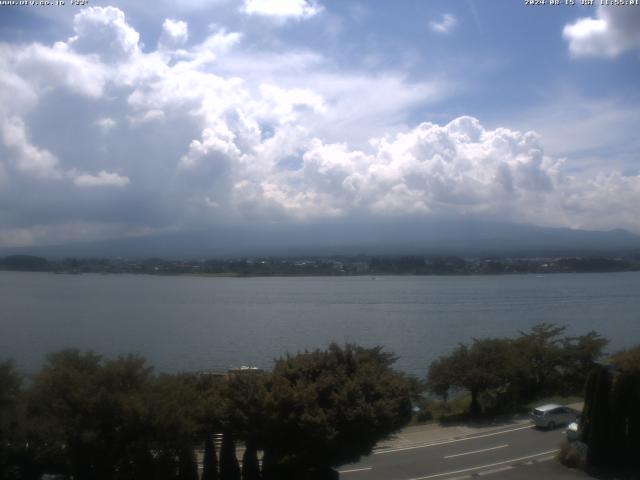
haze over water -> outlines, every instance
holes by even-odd
[[[398,356],[397,369],[423,376],[431,360],[473,337],[513,336],[539,322],[553,322],[568,326],[567,334],[583,334],[593,329],[611,340],[610,352],[640,342],[640,273],[528,275],[453,277],[409,276],[221,278],[206,277],[123,275],[52,275],[44,273],[0,272],[0,357],[13,357],[23,372],[36,372],[47,353],[63,348],[91,349],[108,356],[132,352],[142,354],[160,371],[224,370],[246,364],[269,368],[274,358],[308,348],[324,348],[331,342],[354,342],[366,346],[381,345]]]

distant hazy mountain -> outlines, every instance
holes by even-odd
[[[308,224],[268,224],[236,226],[205,230],[94,242],[72,243],[61,245],[1,249],[0,255],[19,253],[55,257],[133,257],[193,258],[272,255],[276,256],[297,255],[370,254],[441,254],[464,255],[566,255],[612,253],[623,253],[635,250],[640,251],[640,237],[625,230],[599,231],[575,230],[564,228],[549,228],[492,221],[463,220],[406,220],[369,223],[343,221]]]

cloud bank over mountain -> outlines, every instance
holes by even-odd
[[[640,202],[640,176],[608,169],[586,176],[565,169],[565,160],[545,153],[545,139],[534,132],[484,126],[482,119],[464,114],[440,123],[414,121],[409,114],[413,105],[431,106],[454,94],[455,84],[440,78],[414,79],[388,68],[374,74],[339,67],[329,58],[309,50],[291,50],[278,54],[259,51],[244,42],[244,33],[213,25],[205,38],[194,39],[186,20],[165,18],[155,49],[144,45],[123,11],[115,7],[88,7],[76,13],[69,36],[54,43],[0,43],[0,246],[61,242],[203,228],[220,224],[313,222],[340,219],[360,220],[457,215],[558,226],[598,229],[624,228],[640,233],[637,206]],[[305,1],[275,2],[252,0],[244,3],[240,15],[276,16],[304,21],[323,14],[320,6]],[[564,29],[574,55],[617,54],[605,40],[595,40],[596,28],[579,22]],[[625,26],[606,12],[593,21],[606,22],[606,35]]]

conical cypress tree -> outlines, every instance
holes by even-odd
[[[637,453],[640,452],[640,412],[638,407],[640,404],[640,372],[631,372],[627,379],[630,391],[628,404],[629,406],[628,412],[627,435],[627,447],[626,451],[629,459],[629,464],[632,470],[640,471],[640,455]]]
[[[215,445],[213,441],[213,434],[207,434],[205,441],[204,452],[203,467],[203,471],[202,480],[219,480],[218,467],[218,463],[215,449]]]
[[[259,480],[260,476],[259,465],[257,455],[257,450],[254,444],[248,441],[243,457],[242,468],[242,480]]]
[[[223,438],[221,451],[220,468],[220,480],[241,480],[241,475],[239,465],[236,457],[235,444],[232,433],[226,430],[223,434]]]
[[[640,374],[625,372],[618,375],[614,383],[612,398],[612,424],[614,428],[611,439],[613,446],[612,450],[615,455],[614,465],[625,468],[638,470],[640,463],[638,459],[638,452],[640,452],[640,439],[638,407],[640,403]]]
[[[600,368],[591,373],[587,386],[583,418],[584,425],[583,430],[583,439],[589,447],[588,454],[588,461],[591,466],[606,467],[612,463],[611,454],[611,407],[610,403],[611,387],[611,376],[606,368]]]
[[[634,472],[640,470],[640,413],[638,407],[640,403],[640,373],[620,372],[613,377],[606,368],[600,368],[590,374],[587,380],[581,430],[583,434],[581,438],[588,446],[588,462],[590,466],[626,472]]]
[[[262,480],[277,480],[277,476],[275,472],[275,460],[273,452],[267,448],[263,452],[262,464],[262,468],[261,473]]]
[[[628,413],[629,388],[626,379],[626,374],[616,376],[613,382],[611,397],[611,425],[613,434],[611,436],[613,460],[616,465],[625,466],[627,459],[626,449],[627,443],[627,428],[626,428]]]
[[[198,469],[195,454],[192,448],[185,448],[180,451],[179,455],[178,480],[198,480]]]
[[[599,370],[595,369],[588,374],[585,384],[584,401],[580,430],[580,440],[586,443],[591,436],[592,426],[592,414],[595,392],[596,379]]]

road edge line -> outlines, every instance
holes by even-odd
[[[468,472],[485,468],[489,468],[494,466],[503,465],[510,463],[517,462],[528,459],[538,457],[536,456],[546,455],[558,452],[560,449],[551,450],[535,454],[517,458],[494,463],[486,465],[477,466],[450,472],[446,472],[419,477],[414,477],[408,480],[424,480],[443,476],[448,475],[455,475],[455,474]]]
[[[456,439],[450,439],[443,441],[436,442],[392,449],[376,451],[371,454],[376,455],[392,453],[402,451],[424,448],[458,442],[493,436],[514,431],[533,428],[533,425],[526,425],[515,428],[479,435],[472,435],[467,437]]]

